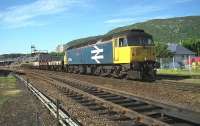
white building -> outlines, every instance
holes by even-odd
[[[188,61],[190,57],[191,58],[195,56],[195,53],[184,47],[178,44],[174,43],[169,43],[168,45],[168,49],[173,55],[171,63],[169,63],[169,67],[171,68],[182,67],[186,67],[187,63],[186,65],[187,59]]]
[[[174,58],[176,62],[180,62],[189,58],[190,57],[196,56],[195,55],[195,53],[184,47],[178,44],[173,43],[169,43],[171,44],[168,44],[168,50],[172,53]]]

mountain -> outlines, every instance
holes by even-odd
[[[187,17],[180,17],[165,19],[157,19],[146,21],[147,22],[138,23],[122,27],[117,28],[110,31],[106,34],[111,34],[119,32],[125,30],[137,28],[135,29],[143,29],[148,33],[152,34],[154,38],[155,41],[164,42],[180,42],[181,40],[194,38],[196,39],[200,38],[200,16],[189,16]]]
[[[17,53],[15,54],[4,54],[0,55],[0,60],[9,59],[11,59],[25,56],[30,56],[26,54],[22,54],[18,53],[20,54]]]
[[[87,42],[91,41],[95,41],[101,38],[103,35],[98,35],[100,36],[94,36],[83,38],[78,39],[74,40],[71,41],[64,45],[64,47],[65,49],[69,47],[75,46],[75,45]]]
[[[190,39],[199,39],[200,37],[200,16],[189,16],[185,17],[179,17],[164,19],[156,19],[143,22],[130,25],[122,27],[117,28],[110,31],[106,34],[104,35],[111,35],[125,30],[134,29],[143,29],[148,33],[149,33],[154,36],[154,41],[158,42],[162,42],[166,43],[170,42],[174,42],[178,43],[183,40]],[[90,37],[88,38],[86,38],[74,40],[69,43],[70,44],[74,43],[73,42],[77,43],[81,42],[80,43],[84,42],[84,40],[91,40],[89,39],[94,37]],[[95,37],[96,38],[97,37],[98,39],[98,36]]]

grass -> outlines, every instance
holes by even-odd
[[[10,76],[6,77],[0,77],[0,89],[2,88],[6,89],[4,88],[16,88],[16,78],[12,77],[13,76]]]
[[[178,75],[183,76],[181,75],[186,76],[194,76],[199,75],[200,77],[200,70],[190,70],[192,71],[181,69],[174,69],[176,70],[172,69],[159,69],[157,73],[160,74],[176,75]]]
[[[0,109],[2,105],[8,100],[14,96],[18,95],[20,91],[20,90],[17,89],[16,84],[16,78],[15,78],[11,76],[7,77],[0,77]]]
[[[0,96],[0,109],[4,102],[6,102],[9,98],[9,97],[1,95]]]

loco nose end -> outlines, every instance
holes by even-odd
[[[146,47],[142,47],[142,46],[139,47],[135,46],[137,47],[132,47],[132,61],[140,61],[138,62],[147,61],[155,61],[155,54],[154,47],[150,46]]]

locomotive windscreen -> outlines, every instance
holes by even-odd
[[[133,37],[128,37],[127,41],[128,39],[128,46],[138,46],[149,45],[153,45],[154,44],[152,38],[153,37],[141,36],[131,36]]]

